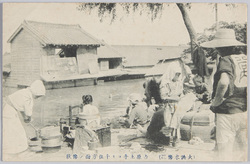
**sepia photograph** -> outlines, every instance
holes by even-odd
[[[248,162],[247,66],[247,3],[214,3],[187,3],[173,2],[155,3],[151,2],[135,3],[128,2],[120,3],[109,2],[11,3],[2,3],[2,105],[1,120],[2,126],[1,137],[2,161],[36,161],[49,162],[53,161],[76,162],[120,162],[216,162],[220,161],[233,162]]]

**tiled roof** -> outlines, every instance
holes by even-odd
[[[159,60],[166,59],[172,59],[181,57],[181,53],[182,55],[184,50],[188,48],[188,46],[150,46],[132,45],[134,46],[126,45],[113,45],[112,47],[118,51],[121,55],[121,56],[126,58],[126,63],[124,63],[125,68],[126,67],[141,66],[152,66],[156,64]]]
[[[39,41],[46,45],[100,45],[103,43],[102,42],[88,33],[83,30],[80,26],[80,25],[57,24],[39,22],[31,21],[24,21],[22,24],[10,38],[7,42],[11,42],[22,28],[25,28],[32,32],[36,37]]]
[[[107,44],[105,44],[105,45],[98,48],[97,50],[98,58],[104,58],[102,59],[113,58],[122,58],[121,54],[116,50],[114,48]]]

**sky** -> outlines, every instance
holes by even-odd
[[[106,17],[103,22],[100,22],[95,10],[90,13],[77,10],[78,3],[4,3],[3,8],[3,53],[10,52],[10,44],[6,42],[24,20],[28,20],[53,23],[68,24],[78,24],[86,31],[97,38],[111,45],[147,45],[170,46],[174,46],[182,44],[187,44],[189,41],[189,36],[184,23],[179,8],[173,3],[164,3],[164,9],[162,12],[162,16],[152,22],[147,14],[140,15],[138,12],[133,13],[129,15],[125,15],[121,8],[118,8],[117,13],[117,19],[111,25],[109,16]],[[197,33],[203,32],[205,28],[208,28],[215,23],[215,12],[212,4],[204,3],[193,3],[192,8],[188,10],[191,21]],[[221,21],[242,23],[247,22],[247,4],[237,4],[236,8],[227,7],[223,4],[218,4],[218,20]]]

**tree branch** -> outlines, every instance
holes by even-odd
[[[188,13],[183,3],[176,3],[176,4],[180,10],[183,18],[184,23],[188,31],[191,41],[194,40],[192,41],[196,41],[197,39],[197,35],[194,28],[193,27],[192,23],[188,15]]]

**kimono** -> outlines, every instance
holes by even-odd
[[[93,105],[89,104],[85,105],[83,107],[83,112],[79,113],[80,116],[86,118],[87,124],[90,128],[94,128],[99,126],[100,125],[100,121],[101,119],[99,111],[97,107]]]

